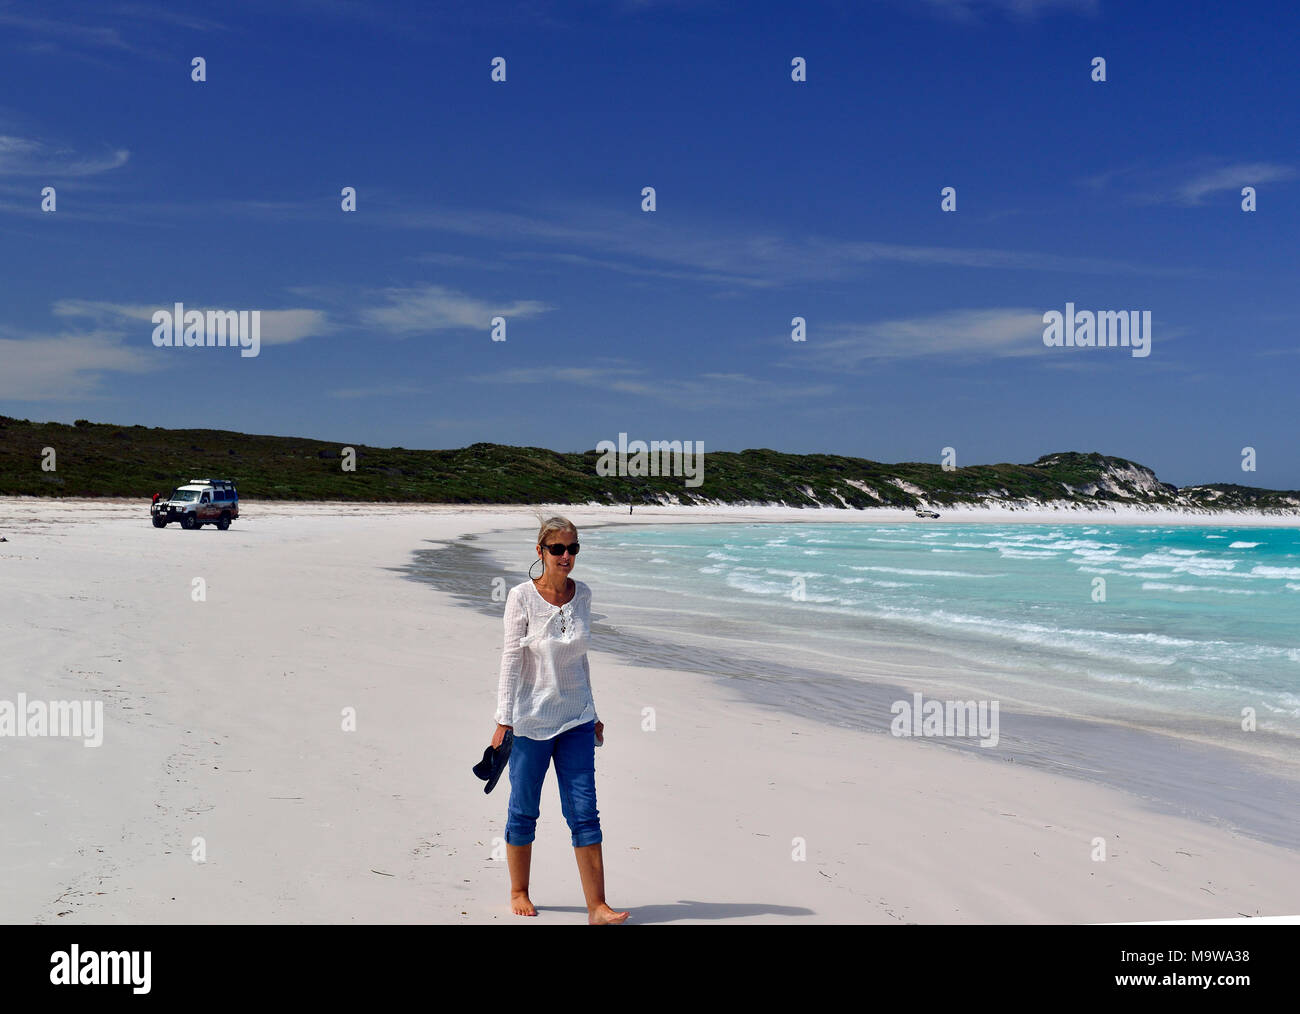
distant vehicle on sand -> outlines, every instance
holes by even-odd
[[[228,530],[231,522],[239,517],[238,493],[233,480],[223,479],[198,478],[178,487],[166,498],[156,496],[151,506],[152,524],[161,529],[174,520],[184,529],[197,530],[206,524],[212,524],[222,531]]]

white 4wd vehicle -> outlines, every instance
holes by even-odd
[[[200,478],[174,489],[168,498],[155,500],[151,508],[152,524],[159,529],[174,521],[179,522],[183,529],[197,530],[206,524],[213,524],[223,532],[239,515],[238,494],[233,480]]]

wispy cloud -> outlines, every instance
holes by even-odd
[[[51,315],[68,323],[59,330],[22,332],[11,327],[0,330],[0,398],[24,401],[58,401],[92,397],[102,393],[109,374],[115,373],[146,373],[176,362],[160,355],[152,345],[153,315],[159,309],[172,309],[173,302],[150,303],[63,299],[51,305]],[[261,344],[289,344],[333,330],[325,313],[314,308],[261,311]],[[186,309],[205,310],[209,308],[195,303]]]
[[[488,329],[492,317],[499,315],[511,319],[534,317],[552,308],[543,303],[533,300],[517,300],[513,302],[489,302],[438,285],[423,285],[406,288],[387,288],[377,293],[383,304],[362,309],[358,316],[362,323],[382,328],[392,333],[402,335],[453,329]]]
[[[88,26],[76,24],[71,18],[49,18],[0,8],[0,25],[23,33],[40,37],[56,39],[69,44],[94,48],[103,48],[134,52],[139,51],[127,42],[116,28]]]
[[[387,194],[383,199],[368,197],[366,219],[371,226],[404,231],[424,231],[491,244],[490,259],[469,254],[429,253],[415,259],[454,267],[499,270],[503,261],[524,261],[745,289],[769,289],[822,281],[853,281],[877,265],[902,264],[936,267],[1184,277],[1198,273],[1193,269],[1108,258],[1000,248],[917,245],[870,240],[847,240],[805,233],[794,236],[776,230],[756,231],[746,226],[704,220],[661,222],[644,213],[620,211],[584,203],[556,204],[532,214],[481,208],[428,207]],[[133,224],[219,213],[286,222],[336,221],[340,213],[334,200],[240,200],[198,206],[152,202],[130,210]]]
[[[394,228],[421,229],[499,242],[503,236],[511,236],[516,247],[526,243],[549,246],[549,251],[503,251],[501,255],[576,262],[632,273],[667,273],[681,279],[763,288],[814,281],[847,280],[862,276],[863,267],[889,263],[980,268],[1125,274],[1186,275],[1185,269],[1137,264],[1120,260],[991,248],[927,246],[873,241],[849,241],[807,234],[793,237],[774,231],[760,232],[719,224],[699,226],[654,221],[650,215],[583,206],[556,206],[547,215],[455,208],[377,210],[373,219]]]
[[[322,310],[300,308],[281,310],[270,310],[232,305],[216,306],[197,304],[186,304],[186,310],[201,310],[260,309],[260,331],[262,344],[288,344],[323,335],[335,330],[335,326]],[[171,310],[174,304],[170,301],[147,304],[126,304],[86,300],[67,299],[56,302],[51,309],[55,315],[65,317],[84,317],[102,321],[130,321],[146,325],[145,332],[151,332],[153,314],[160,310]]]
[[[1225,167],[1199,175],[1185,182],[1176,190],[1173,200],[1186,205],[1200,205],[1208,195],[1229,191],[1238,194],[1243,187],[1259,185],[1293,178],[1296,172],[1290,166],[1274,163],[1245,163]]]
[[[1131,202],[1144,205],[1171,204],[1191,207],[1204,205],[1211,196],[1226,193],[1240,195],[1240,188],[1290,180],[1296,177],[1295,167],[1284,163],[1265,161],[1228,163],[1203,158],[1194,161],[1156,167],[1140,164],[1115,168],[1082,180],[1083,185],[1098,190],[1112,188],[1123,189]]]
[[[507,266],[502,259],[495,259],[443,252],[430,252],[417,255],[413,258],[415,261],[447,267],[462,268],[471,268],[475,270],[489,270],[496,271],[505,270]]]
[[[344,399],[385,398],[412,395],[424,395],[433,393],[433,388],[402,381],[393,381],[369,386],[334,390],[327,392],[330,397]]]
[[[1043,351],[1044,310],[1033,308],[956,309],[937,314],[864,323],[827,324],[823,334],[809,339],[786,364],[836,371],[855,368],[871,361],[915,359],[937,357],[958,360],[999,358],[1037,355]]]
[[[1044,312],[1061,307],[1010,307],[959,309],[933,314],[868,322],[832,323],[821,326],[805,343],[794,347],[786,338],[781,345],[794,350],[779,364],[784,367],[843,373],[891,362],[923,360],[968,364],[993,360],[1038,357],[1044,368],[1068,370],[1094,370],[1106,362],[1101,355],[1043,355]],[[1186,329],[1159,319],[1153,323],[1153,347],[1160,348],[1186,337]],[[1144,370],[1182,369],[1178,360],[1152,358],[1142,360]],[[1129,362],[1128,351],[1124,349],[1122,361]]]
[[[324,335],[334,329],[324,313],[313,309],[292,309],[288,310],[261,310],[261,339],[264,344],[286,344]]]
[[[132,347],[124,342],[124,334],[120,331],[93,329],[52,334],[31,335],[18,339],[3,336],[11,331],[0,333],[0,361],[5,364],[0,373],[0,398],[18,401],[70,401],[93,396],[101,392],[106,373],[142,373],[161,368],[163,360],[141,347]]]
[[[820,384],[796,385],[768,380],[741,373],[709,372],[686,378],[656,375],[640,365],[620,365],[622,361],[614,360],[611,365],[567,368],[533,367],[517,368],[466,378],[483,383],[571,385],[595,389],[614,395],[641,397],[664,402],[686,409],[721,408],[739,411],[761,404],[804,403],[831,395],[836,390],[832,385]]]
[[[37,140],[9,135],[0,135],[0,173],[11,175],[40,176],[52,179],[89,176],[125,166],[130,156],[126,149],[118,149],[95,154],[80,153],[65,147],[56,147]]]
[[[15,10],[8,7],[0,8],[0,26],[6,41],[14,41],[31,52],[87,58],[89,53],[126,54],[161,62],[170,58],[154,39],[139,41],[128,38],[120,26],[124,20],[135,33],[171,29],[206,32],[224,30],[224,26],[212,20],[158,4],[140,2],[120,3],[111,6],[99,3],[83,7],[55,5],[47,0],[46,9],[39,14]],[[87,24],[88,20],[112,21],[108,24]],[[113,66],[90,58],[101,66]]]
[[[908,0],[908,5],[954,21],[979,21],[991,14],[1000,14],[1026,20],[1032,20],[1049,13],[1064,12],[1094,15],[1100,12],[1099,0],[918,0]]]
[[[23,331],[10,327],[0,328],[0,398],[22,401],[60,401],[91,397],[101,394],[109,373],[146,373],[176,362],[158,354],[151,344],[153,312],[171,308],[173,303],[121,303],[67,298],[51,305],[52,315],[70,321],[70,326],[58,331]],[[261,344],[289,344],[333,331],[333,326],[322,311],[312,309],[264,310],[261,317]],[[89,321],[87,327],[76,327],[75,321]],[[195,304],[186,309],[208,309]]]
[[[207,18],[199,17],[188,12],[152,3],[132,2],[116,4],[112,10],[114,15],[148,23],[154,23],[172,26],[200,32],[221,31],[226,30],[225,26]]]

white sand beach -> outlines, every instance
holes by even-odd
[[[503,839],[508,784],[487,795],[471,773],[491,734],[502,635],[501,622],[401,573],[413,551],[472,532],[518,528],[521,562],[530,559],[536,530],[533,508],[257,503],[227,532],[150,527],[147,502],[0,499],[0,697],[104,702],[103,745],[87,748],[78,739],[1,737],[0,919],[10,923],[581,923],[587,919],[553,773],[547,779],[533,858],[532,892],[540,917],[527,920],[510,914]],[[607,651],[590,654],[593,687],[607,736],[595,757],[609,901],[630,923],[1077,923],[1232,918],[1300,914],[1296,853],[1233,832],[1151,810],[1131,794],[990,759],[957,754],[921,740],[832,728],[748,703],[700,675],[624,664]],[[905,511],[555,508],[581,525],[670,521],[860,521],[884,518],[921,524],[982,520],[1061,523],[1064,511],[947,511],[939,522],[915,519]],[[1081,516],[1078,520],[1299,525],[1297,517],[1180,517],[1143,511]],[[642,708],[654,707],[657,729],[641,732]],[[1093,861],[1094,838],[1106,840],[1107,859]],[[356,731],[343,731],[344,709],[355,709]],[[205,582],[205,601],[194,601],[195,578]],[[806,861],[794,861],[797,838],[806,844]]]

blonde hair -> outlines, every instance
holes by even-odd
[[[540,526],[537,542],[538,545],[545,545],[545,540],[548,535],[572,529],[577,535],[577,527],[566,518],[559,516],[554,516],[544,519],[539,515],[537,515]]]

